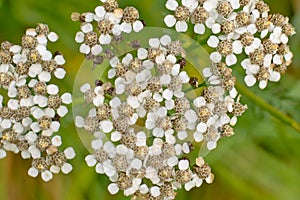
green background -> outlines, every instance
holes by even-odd
[[[229,199],[262,199],[295,200],[300,198],[300,134],[288,125],[284,124],[281,119],[273,117],[264,109],[259,107],[256,102],[245,96],[241,100],[248,105],[249,109],[239,120],[235,130],[237,134],[229,139],[225,139],[220,142],[217,149],[209,153],[206,159],[211,166],[216,177],[215,182],[210,185],[204,184],[201,188],[186,192],[180,191],[177,199],[212,199],[216,200]],[[94,169],[86,166],[84,158],[88,152],[82,144],[72,122],[72,112],[63,120],[61,132],[63,139],[63,145],[68,146],[72,145],[77,153],[77,157],[71,161],[75,170],[69,175],[56,175],[50,183],[43,183],[40,179],[33,179],[26,174],[31,162],[22,160],[19,155],[8,154],[6,158],[0,161],[0,199],[30,200],[35,199],[47,200],[118,199],[127,199],[120,195],[110,196],[106,189],[109,182],[105,176],[97,175]],[[79,24],[71,21],[70,16],[73,11],[81,12],[92,10],[99,4],[100,0],[0,0],[0,41],[9,41],[18,44],[26,28],[33,27],[39,22],[47,23],[49,27],[60,35],[59,41],[50,47],[54,50],[60,50],[65,55],[67,62],[65,66],[68,73],[64,81],[59,83],[62,91],[72,91],[76,73],[85,58],[77,52],[79,47],[73,40],[76,32],[79,28]],[[299,122],[300,115],[300,34],[293,37],[290,43],[295,55],[294,62],[279,84],[271,83],[266,90],[260,91],[256,86],[251,89],[259,98],[263,99],[271,105]],[[164,27],[162,20],[164,15],[168,13],[164,6],[164,0],[122,0],[120,6],[133,5],[139,9],[141,18],[145,20],[148,26]],[[272,13],[281,13],[290,17],[294,26],[300,33],[300,0],[268,0]],[[234,67],[241,82],[243,74],[238,65]]]

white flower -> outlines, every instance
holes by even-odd
[[[185,0],[181,3],[185,4],[183,6],[179,6],[179,4],[174,0],[168,0],[166,3],[166,8],[170,10],[176,12],[177,9],[181,9],[182,10],[181,14],[177,18],[173,15],[169,14],[170,15],[165,16],[164,20],[165,24],[169,27],[171,27],[175,26],[176,31],[179,32],[186,32],[188,28],[187,21],[191,13],[197,6],[198,2],[194,0]]]
[[[40,122],[33,122],[30,127],[31,127],[32,130],[37,133],[38,132],[42,131],[42,135],[49,136],[51,136],[53,132],[58,132],[58,131],[60,127],[60,123],[57,121],[53,121],[50,119],[54,116],[48,115],[51,114],[47,112],[37,108],[35,108],[33,112],[33,115],[38,121],[39,119],[41,124],[38,123]],[[42,123],[49,123],[49,127],[45,126],[45,128]]]

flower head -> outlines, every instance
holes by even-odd
[[[197,77],[191,77],[184,67],[187,62],[185,58],[188,54],[182,46],[180,41],[173,41],[169,35],[165,35],[160,38],[149,38],[148,43],[148,48],[141,47],[137,49],[136,53],[128,53],[120,57],[114,57],[110,59],[110,65],[104,75],[110,81],[93,87],[88,83],[84,84],[80,89],[85,100],[85,104],[90,105],[88,115],[76,117],[76,127],[85,129],[87,133],[93,135],[94,139],[91,143],[94,152],[86,157],[86,161],[89,166],[95,166],[96,172],[102,174],[106,174],[112,182],[108,187],[110,193],[115,194],[122,190],[125,196],[144,194],[154,197],[175,199],[175,190],[183,187],[187,190],[201,186],[203,179],[210,184],[214,178],[208,165],[199,161],[196,168],[192,167],[195,162],[190,156],[195,143],[202,144],[209,150],[216,148],[219,139],[226,136],[231,136],[230,131],[235,124],[237,117],[247,108],[239,102],[239,97],[234,87],[235,81],[229,68],[221,64],[205,68],[203,74],[207,87],[202,89],[202,94],[189,96],[188,89],[194,90],[199,88]],[[145,179],[150,180],[150,184],[142,184]],[[235,112],[238,106],[241,112]]]
[[[207,44],[216,50],[210,54],[210,58],[213,63],[225,62],[227,66],[232,66],[238,63],[237,55],[243,54],[247,55],[241,66],[245,69],[246,75],[244,79],[247,86],[253,86],[257,81],[261,89],[265,89],[269,81],[274,82],[278,82],[287,69],[291,62],[293,55],[288,46],[289,37],[295,34],[295,30],[289,22],[289,19],[279,14],[269,14],[270,8],[265,2],[254,0],[247,1],[223,0],[209,0],[197,2],[189,1],[181,1],[182,6],[175,0],[168,0],[166,3],[166,8],[174,12],[173,15],[169,14],[163,20],[169,28],[175,26],[176,32],[186,32],[188,28],[188,20],[194,25],[194,32],[198,34],[203,34],[208,27],[213,33],[208,39]]]
[[[65,60],[61,53],[52,53],[47,47],[48,43],[57,41],[59,36],[55,33],[50,31],[46,24],[38,24],[36,28],[27,29],[25,34],[23,35],[21,45],[15,45],[6,41],[1,43],[0,69],[1,69],[0,85],[7,93],[8,98],[7,103],[3,103],[3,98],[1,95],[1,109],[0,113],[1,129],[1,141],[0,150],[1,158],[5,156],[7,151],[11,151],[15,153],[21,153],[22,158],[27,159],[32,159],[32,166],[27,173],[35,178],[40,171],[43,180],[48,181],[53,178],[52,173],[57,173],[61,170],[65,173],[69,173],[73,167],[67,161],[75,156],[74,150],[70,147],[63,152],[59,151],[59,147],[62,143],[60,135],[56,135],[60,128],[60,117],[64,117],[69,111],[65,105],[72,103],[72,98],[70,93],[65,93],[60,96],[58,86],[51,83],[51,78],[63,79],[66,73],[63,67]]]
[[[104,52],[105,47],[113,42],[118,42],[119,39],[122,40],[122,33],[140,32],[144,27],[143,21],[140,20],[139,11],[135,8],[130,6],[123,9],[119,7],[117,1],[113,0],[103,0],[101,5],[96,7],[93,12],[87,12],[82,14],[76,13],[71,14],[72,19],[81,23],[80,30],[76,33],[75,40],[77,43],[81,44],[79,51],[88,57],[93,57],[97,60],[100,53]]]

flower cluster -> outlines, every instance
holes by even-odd
[[[188,28],[187,23],[189,19],[194,25],[194,32],[202,35],[205,31],[205,26],[213,32],[206,43],[217,51],[210,53],[210,57],[213,63],[225,62],[228,67],[237,64],[237,55],[244,53],[247,57],[242,61],[242,67],[246,70],[245,82],[249,87],[255,85],[259,81],[259,88],[264,89],[267,85],[268,81],[277,82],[280,80],[282,74],[286,72],[287,68],[291,63],[293,56],[287,43],[290,37],[295,34],[294,28],[289,22],[288,18],[280,14],[269,14],[269,6],[261,0],[182,0],[182,6],[175,0],[167,0],[166,5],[167,9],[174,11],[174,15],[167,15],[164,20],[168,27],[174,26],[178,32],[186,32]]]
[[[143,21],[139,20],[139,13],[137,9],[131,6],[129,6],[123,9],[119,7],[117,0],[101,0],[103,5],[99,6],[95,8],[94,12],[87,12],[82,14],[76,13],[72,13],[72,19],[76,21],[80,20],[81,24],[80,31],[77,32],[75,39],[77,43],[81,44],[80,48],[80,52],[85,55],[89,57],[96,57],[102,52],[105,45],[109,45],[113,41],[118,41],[122,40],[122,33],[140,32],[144,27]]]
[[[189,76],[185,68],[188,62],[185,58],[187,54],[179,41],[172,41],[171,36],[165,35],[160,38],[149,38],[149,48],[138,48],[136,54],[127,53],[123,58],[114,57],[110,59],[110,68],[105,75],[113,82],[104,82],[97,80],[94,87],[87,83],[80,88],[86,104],[92,105],[87,116],[77,116],[75,120],[77,128],[82,128],[95,137],[91,145],[95,152],[85,158],[88,166],[95,166],[97,173],[106,174],[112,182],[108,187],[110,193],[115,194],[121,189],[126,196],[132,195],[136,198],[143,197],[147,199],[155,198],[160,199],[174,199],[176,195],[175,190],[183,187],[188,191],[195,187],[200,187],[204,180],[208,183],[212,182],[214,178],[209,165],[205,163],[202,157],[194,158],[190,154],[203,144],[209,150],[216,148],[219,138],[233,136],[233,128],[238,118],[247,108],[239,102],[239,97],[235,88],[235,80],[232,76],[231,69],[222,63],[214,64],[210,67],[204,69],[203,74],[206,78],[205,85],[197,83],[202,77]],[[200,89],[201,93],[195,93]]]
[[[125,196],[133,196],[133,199],[175,199],[177,190],[183,188],[188,191],[195,187],[200,187],[203,182],[212,183],[214,176],[209,166],[200,155],[196,159],[193,152],[201,149],[214,150],[221,138],[233,136],[238,117],[248,108],[240,102],[240,96],[235,88],[236,80],[232,73],[232,66],[240,63],[246,73],[244,80],[247,86],[253,86],[257,81],[261,89],[265,89],[269,81],[277,82],[286,71],[293,57],[288,45],[289,37],[295,34],[294,27],[289,23],[289,19],[279,14],[269,14],[270,8],[263,0],[180,0],[166,0],[165,7],[174,13],[165,16],[164,21],[168,27],[175,27],[177,32],[187,32],[190,22],[196,34],[204,34],[207,28],[211,35],[207,37],[207,45],[213,49],[209,56],[211,64],[199,72],[199,66],[193,68],[200,73],[191,74],[191,63],[189,63],[189,52],[185,51],[180,41],[174,41],[168,34],[158,38],[149,38],[147,47],[141,47],[141,41],[130,42],[131,52],[119,57],[115,56],[114,46],[121,43],[123,39],[122,33],[138,32],[143,29],[143,22],[139,20],[139,13],[134,7],[119,8],[116,0],[101,0],[103,5],[96,8],[94,13],[73,14],[73,18],[82,22],[81,29],[76,36],[76,42],[81,43],[80,52],[86,55],[86,59],[94,59],[94,65],[101,64],[103,60],[102,53],[109,61],[109,67],[105,69],[100,79],[96,80],[94,86],[88,83],[84,84],[80,88],[88,113],[80,113],[75,120],[76,127],[86,131],[94,139],[91,143],[93,153],[85,157],[88,166],[95,167],[97,173],[107,175],[112,183],[107,188],[112,195],[122,190]],[[242,54],[243,60],[239,61],[237,56]],[[133,18],[130,22],[126,17]]]
[[[75,156],[74,149],[70,147],[62,151],[58,149],[62,143],[61,138],[57,133],[60,127],[60,117],[64,117],[68,112],[68,108],[64,105],[72,103],[72,98],[70,93],[59,94],[59,87],[51,83],[52,75],[59,79],[63,79],[66,73],[63,67],[65,60],[63,56],[59,52],[53,53],[47,49],[47,43],[57,41],[58,37],[56,33],[50,31],[46,24],[38,24],[36,28],[27,29],[22,38],[21,45],[16,45],[6,41],[1,43],[0,56],[0,85],[7,93],[0,97],[0,158],[6,157],[6,151],[10,151],[16,153],[20,153],[23,159],[32,159],[32,167],[27,171],[30,176],[35,177],[40,173],[44,181],[49,181],[53,177],[52,173],[57,173],[61,170],[64,173],[69,173],[73,168],[67,161]]]
[[[188,23],[190,20],[193,25],[194,23],[194,32],[198,34],[204,34],[205,30],[205,24],[209,24],[212,18],[211,15],[214,15],[213,14],[207,11],[203,6],[205,0],[181,0],[181,5],[176,1],[178,0],[167,0],[166,4],[165,5],[167,9],[174,12],[174,14],[170,14],[166,16],[165,16],[164,20],[165,24],[169,27],[171,27],[175,26],[176,31],[179,32],[186,32],[188,29]]]

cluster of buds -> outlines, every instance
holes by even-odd
[[[106,47],[112,43],[113,41],[117,42],[122,41],[123,37],[123,33],[140,32],[144,28],[144,24],[142,20],[139,20],[139,13],[137,9],[131,6],[125,7],[124,9],[120,8],[116,0],[101,0],[103,5],[99,6],[95,8],[94,12],[88,12],[81,14],[77,13],[73,13],[71,17],[75,21],[80,21],[81,24],[80,29],[77,33],[75,37],[75,41],[80,44],[80,52],[85,55],[89,58],[95,59],[96,64],[99,59],[97,56],[104,51]]]
[[[195,24],[194,29],[195,33],[199,34],[203,34],[206,28],[210,29],[212,34],[206,43],[217,51],[210,53],[210,57],[213,63],[225,62],[228,67],[237,64],[237,55],[244,53],[248,57],[243,60],[242,65],[246,73],[245,82],[249,87],[254,85],[258,82],[261,89],[266,88],[268,81],[277,82],[280,80],[282,74],[286,72],[287,68],[292,62],[293,55],[288,45],[289,37],[295,34],[294,28],[289,22],[290,19],[280,14],[269,14],[270,9],[268,5],[261,0],[182,0],[180,6],[176,0],[167,0],[166,4],[166,8],[174,12],[174,15],[167,15],[164,21],[168,27],[174,26],[178,32],[186,32],[188,28],[187,22],[190,20],[192,24]]]
[[[75,120],[76,126],[83,129],[89,134],[95,137],[91,144],[94,152],[86,157],[86,161],[89,166],[95,166],[96,172],[100,174],[106,174],[112,182],[108,187],[110,193],[115,194],[122,190],[126,196],[132,195],[136,198],[174,199],[176,195],[176,190],[183,187],[188,191],[195,187],[200,187],[203,182],[211,183],[214,178],[209,165],[205,163],[202,157],[194,158],[192,152],[198,150],[203,146],[209,150],[215,149],[220,138],[233,135],[233,127],[236,123],[238,117],[245,111],[246,107],[239,102],[239,97],[234,87],[235,81],[229,68],[220,63],[204,69],[203,73],[206,78],[204,87],[197,82],[203,77],[191,77],[185,69],[188,62],[185,58],[188,53],[184,49],[179,41],[173,41],[169,35],[165,35],[160,38],[149,38],[149,48],[138,48],[135,54],[128,53],[121,58],[115,57],[111,58],[109,68],[103,76],[108,78],[111,82],[96,81],[95,87],[87,83],[80,88],[85,102],[90,108],[87,116],[77,116]],[[201,94],[197,94],[195,90],[202,90]]]
[[[0,56],[0,85],[3,91],[0,101],[0,158],[5,157],[7,151],[21,154],[22,158],[27,159],[32,159],[32,167],[27,171],[30,176],[35,177],[40,173],[44,181],[49,181],[53,177],[52,173],[57,173],[61,170],[64,173],[68,173],[72,170],[72,166],[68,163],[68,159],[72,159],[75,155],[73,148],[69,147],[63,151],[58,149],[62,143],[61,138],[57,133],[60,128],[60,118],[65,116],[69,112],[65,104],[69,104],[73,101],[70,93],[59,94],[59,87],[51,83],[52,75],[59,79],[63,79],[66,73],[63,67],[65,60],[63,56],[59,52],[53,53],[47,49],[48,42],[54,42],[58,40],[58,35],[50,30],[46,24],[38,24],[36,28],[27,29],[22,38],[21,45],[16,45],[6,41],[1,43]]]

